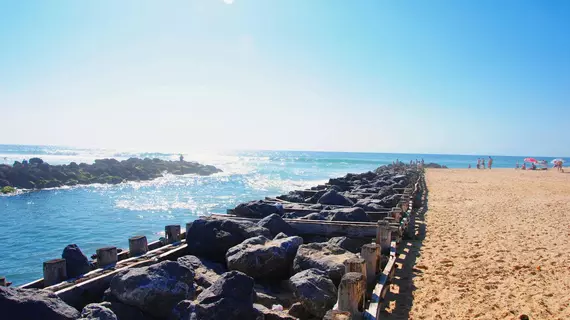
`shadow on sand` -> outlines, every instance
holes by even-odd
[[[424,183],[424,193],[422,197],[422,206],[416,212],[416,237],[412,240],[402,240],[398,250],[398,258],[396,262],[397,269],[389,291],[386,295],[382,319],[409,319],[409,314],[413,304],[413,293],[416,288],[413,281],[416,276],[422,274],[422,270],[415,268],[417,258],[420,256],[421,247],[426,234],[425,215],[428,209],[428,190]]]

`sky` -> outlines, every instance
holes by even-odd
[[[109,0],[86,1],[0,0],[0,143],[162,150],[219,150],[236,149],[349,151],[559,156],[569,155],[570,85],[570,0],[393,1],[389,0],[185,0],[181,1]]]

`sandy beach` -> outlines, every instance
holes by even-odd
[[[415,246],[410,246],[415,258],[410,268],[413,274],[406,288],[400,288],[403,309],[410,319],[518,319],[518,315],[525,314],[532,319],[570,319],[570,169],[564,174],[553,171],[516,171],[512,169],[480,170],[468,169],[442,170],[432,169],[427,171],[426,178],[429,191],[429,208],[425,216],[425,225],[419,229],[426,235],[424,241],[415,241]],[[396,305],[392,318],[400,318],[403,314]],[[405,298],[406,289],[411,296]]]

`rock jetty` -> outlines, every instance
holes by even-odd
[[[12,166],[6,165],[0,165],[0,190],[6,193],[13,192],[14,188],[27,189],[39,189],[59,187],[64,186],[85,185],[98,183],[103,184],[116,184],[127,181],[141,181],[150,180],[160,177],[165,173],[177,175],[194,174],[206,176],[222,171],[212,165],[203,165],[196,162],[162,160],[157,158],[152,159],[148,158],[143,159],[131,158],[121,161],[114,159],[96,159],[93,164],[77,163],[73,162],[67,165],[50,165],[38,157],[20,162],[16,161]]]
[[[187,224],[184,244],[177,244],[176,254],[163,261],[149,260],[142,266],[119,269],[113,276],[99,291],[103,295],[91,295],[84,290],[81,304],[68,305],[57,296],[45,289],[0,288],[0,308],[4,314],[16,314],[18,319],[47,319],[190,320],[240,319],[249,320],[295,319],[308,320],[322,319],[334,307],[346,270],[345,261],[360,260],[360,247],[372,238],[335,236],[334,232],[310,236],[301,233],[295,222],[317,225],[321,223],[340,224],[344,221],[364,227],[371,225],[376,233],[376,225],[369,221],[378,221],[375,210],[388,209],[383,212],[401,212],[399,199],[419,175],[418,169],[404,166],[383,166],[375,171],[332,179],[325,185],[306,190],[296,191],[278,197],[282,202],[271,199],[241,204],[232,210],[237,216],[203,217]],[[68,245],[61,256],[66,260],[68,271],[81,274],[94,268],[76,245]],[[297,212],[291,212],[291,205],[298,206]],[[396,206],[400,211],[392,211]]]

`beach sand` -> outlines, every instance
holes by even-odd
[[[518,319],[519,315],[526,314],[532,319],[570,319],[570,170],[566,169],[567,174],[554,171],[517,171],[513,169],[472,170],[462,169],[428,169],[426,175],[428,190],[428,209],[424,219],[419,220],[418,236],[420,240],[408,242],[407,259],[401,259],[395,282],[390,291],[387,319]]]

